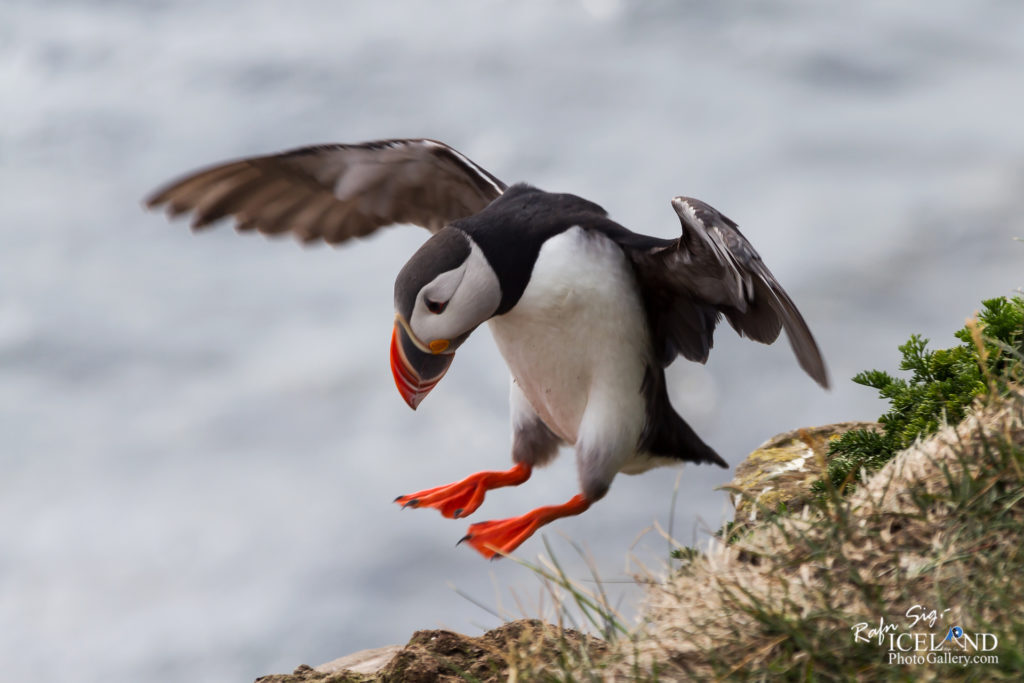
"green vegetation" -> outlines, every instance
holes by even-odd
[[[976,397],[986,394],[1005,394],[1008,386],[1021,380],[1021,362],[1024,357],[1024,297],[1003,297],[985,301],[976,321],[972,321],[954,334],[961,342],[960,346],[932,351],[927,349],[928,340],[913,334],[905,345],[898,347],[903,356],[899,368],[912,373],[909,379],[901,379],[879,370],[861,372],[853,378],[854,382],[876,389],[881,397],[890,400],[890,409],[878,419],[884,427],[882,434],[859,428],[848,432],[834,442],[829,451],[828,479],[836,489],[849,494],[865,473],[874,472],[917,439],[934,434],[943,423],[956,424],[961,420]],[[827,485],[822,480],[812,488],[821,497],[825,497]]]

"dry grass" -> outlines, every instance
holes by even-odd
[[[678,575],[650,587],[645,623],[634,639],[619,640],[619,660],[613,675],[618,680],[743,679],[926,679],[935,677],[986,680],[1002,678],[1019,680],[1024,667],[1024,587],[1019,583],[1024,573],[1024,395],[1021,391],[980,408],[961,422],[902,452],[848,499],[835,496],[824,507],[774,519],[729,546],[715,541],[706,553],[693,558]],[[905,629],[907,610],[915,605],[946,612],[933,626],[935,631],[957,624],[969,631],[997,634],[999,663],[962,667],[946,664],[900,666],[888,663],[888,646],[854,642],[852,626],[863,621],[877,626],[880,617]],[[913,631],[929,631],[920,624]]]

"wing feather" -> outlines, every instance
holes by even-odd
[[[774,342],[783,328],[800,365],[818,383],[827,388],[829,379],[822,355],[802,315],[735,223],[706,203],[688,197],[677,197],[671,202],[682,223],[682,235],[672,243],[630,253],[648,302],[648,311],[655,337],[660,343],[661,361],[667,365],[678,352],[692,360],[704,363],[713,344],[713,332],[721,314],[740,335],[767,344]]]
[[[457,151],[442,143],[421,138],[363,143],[310,146],[277,154],[226,162],[187,175],[154,192],[145,202],[150,209],[165,206],[170,217],[192,212],[192,229],[201,229],[229,216],[235,216],[238,231],[257,230],[268,235],[290,231],[306,243],[320,239],[332,244],[368,235],[383,227],[398,223],[416,224],[435,233],[450,222],[477,213],[507,189],[504,183]]]

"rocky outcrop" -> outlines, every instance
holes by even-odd
[[[317,667],[302,665],[291,674],[276,674],[258,678],[256,683],[303,683],[307,682],[340,683],[400,682],[407,683],[461,683],[467,680],[486,682],[516,680],[524,671],[533,676],[549,668],[553,672],[561,671],[564,664],[598,660],[608,649],[607,644],[596,638],[534,620],[518,620],[506,624],[479,637],[471,637],[445,630],[428,630],[416,632],[405,646],[392,646],[359,652]]]
[[[1008,643],[1021,627],[1019,613],[1009,609],[1024,597],[1017,581],[1022,565],[1019,549],[1024,541],[1024,392],[981,406],[962,421],[912,445],[871,476],[841,503],[813,511],[810,507],[747,527],[741,537],[727,544],[716,539],[669,580],[651,586],[643,629],[630,644],[632,655],[615,666],[611,680],[633,680],[633,671],[657,668],[663,680],[731,678],[739,674],[752,678],[896,679],[925,680],[948,674],[941,663],[890,665],[885,644],[855,641],[852,629],[861,622],[913,634],[920,633],[942,640],[951,625],[966,624],[998,634]],[[994,655],[995,665],[977,673],[988,681],[1006,678],[1017,649],[1015,644]],[[933,624],[910,626],[908,607],[942,604],[944,617]]]

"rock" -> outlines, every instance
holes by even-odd
[[[830,442],[851,429],[861,428],[881,430],[879,423],[854,421],[800,429],[777,435],[757,448],[738,466],[733,480],[721,488],[732,493],[736,510],[734,520],[738,524],[746,524],[767,512],[773,512],[783,505],[791,511],[798,510],[811,500],[810,484],[823,477],[828,462],[827,453]]]
[[[323,673],[333,673],[341,671],[346,671],[363,674],[373,674],[388,665],[404,647],[399,645],[391,645],[383,647],[364,650],[333,660],[325,664],[315,667],[315,671]]]
[[[406,683],[454,683],[468,680],[489,681],[505,681],[523,671],[537,672],[557,660],[564,660],[568,653],[578,653],[580,661],[592,661],[607,651],[608,647],[604,641],[569,629],[561,629],[537,620],[519,620],[505,624],[479,637],[471,637],[445,630],[417,631],[405,646],[391,646],[358,652],[314,668],[303,664],[291,674],[278,674],[261,677],[256,683],[302,683],[306,682],[337,683],[401,682]]]

